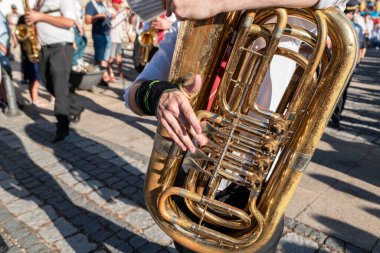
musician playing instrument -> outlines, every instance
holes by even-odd
[[[161,88],[156,92],[151,92],[155,97],[148,101],[151,105],[150,115],[156,115],[159,121],[165,128],[176,143],[184,150],[196,151],[191,139],[192,135],[200,145],[205,144],[206,138],[201,132],[201,127],[191,107],[185,94],[175,89],[171,85],[168,92],[159,85],[153,85],[152,89]],[[343,10],[347,0],[333,1],[335,0],[310,0],[304,1],[276,0],[264,2],[248,0],[244,1],[238,1],[190,0],[186,1],[172,0],[162,0],[169,16],[173,11],[179,19],[203,19],[208,18],[222,12],[249,9],[267,8],[280,6],[285,7],[310,7],[314,6],[321,9],[333,6],[334,5]],[[144,88],[151,83],[149,80],[167,80],[169,74],[171,59],[176,41],[177,29],[173,29],[172,33],[168,33],[158,52],[151,62],[137,78],[132,87],[127,88],[125,95],[126,102],[126,106],[131,108],[136,114],[141,115],[149,114],[145,109],[144,103],[138,104],[142,101],[135,100],[137,94],[142,87]],[[269,83],[267,90],[261,92],[259,99],[264,107],[276,107],[273,97],[281,97],[282,91],[287,87],[282,87],[280,93],[276,90],[271,91],[271,86]],[[199,90],[202,82],[196,74],[193,85],[184,88],[189,95]],[[283,86],[288,82],[280,82],[275,87]],[[274,78],[281,81],[281,77]],[[293,47],[300,45],[290,45]],[[284,73],[279,73],[279,75],[284,75]],[[292,73],[287,73],[289,77]],[[158,103],[154,104],[158,99]]]
[[[201,130],[201,126],[187,98],[200,89],[202,81],[199,75],[194,75],[189,86],[183,86],[181,91],[176,83],[167,82],[177,35],[177,29],[173,29],[172,33],[167,34],[164,41],[160,45],[160,49],[136,80],[133,85],[126,89],[125,94],[126,106],[139,115],[156,115],[160,123],[167,131],[174,142],[183,150],[188,150],[192,153],[196,151],[192,138],[201,146],[207,144],[207,139]],[[173,11],[179,19],[205,19],[222,12],[249,9],[254,9],[276,7],[314,7],[319,9],[336,6],[343,10],[347,1],[324,0],[290,1],[276,1],[262,2],[250,0],[242,1],[186,0],[188,1],[162,0],[169,16]],[[275,56],[271,64],[269,72],[265,78],[258,96],[257,105],[275,111],[283,94],[295,70],[295,64],[288,60],[281,57]],[[282,226],[280,222],[277,231],[261,252],[275,252],[276,248],[281,236]],[[217,193],[223,199],[234,199],[239,202],[239,192],[229,192],[230,186]],[[280,47],[298,51],[300,43],[292,39],[280,41]],[[288,23],[294,23],[309,30],[314,29],[301,20],[290,17]],[[179,252],[193,252],[175,242],[175,246]]]
[[[70,121],[78,121],[83,108],[78,102],[76,96],[69,88],[69,77],[73,55],[73,50],[74,34],[73,29],[76,17],[74,0],[46,0],[37,2],[36,10],[26,11],[25,20],[28,25],[36,24],[39,41],[41,45],[40,60],[40,68],[42,80],[50,94],[54,96],[56,100],[55,105],[54,112],[57,119],[57,124],[56,135],[52,143],[64,140],[69,134],[69,127]]]

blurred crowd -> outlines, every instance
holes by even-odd
[[[72,62],[72,72],[77,73],[102,72],[103,76],[100,85],[106,86],[111,82],[115,82],[117,78],[128,78],[123,70],[122,61],[124,50],[134,50],[136,55],[136,68],[141,72],[140,55],[140,49],[135,47],[140,47],[138,39],[139,35],[144,32],[152,29],[156,30],[153,47],[158,47],[158,42],[163,39],[163,35],[175,20],[175,16],[168,18],[164,15],[159,17],[151,22],[143,23],[140,19],[131,9],[125,0],[90,0],[83,6],[83,1],[75,0],[75,8],[76,15],[75,26],[73,30],[75,34],[75,41],[73,45],[75,51]],[[12,4],[10,13],[1,13],[0,55],[3,67],[7,69],[11,76],[11,66],[10,61],[21,62],[22,83],[27,84],[30,92],[31,104],[38,107],[42,107],[46,104],[38,99],[38,87],[42,82],[39,67],[39,63],[30,61],[28,55],[28,51],[22,44],[17,37],[17,25],[25,23],[23,12],[24,14],[25,10],[19,10],[15,4]],[[93,42],[93,60],[85,56],[85,52],[88,45],[88,39],[90,35]],[[6,105],[5,93],[0,89],[0,105],[3,109]],[[54,103],[54,96],[51,96],[50,103]],[[91,30],[88,34],[86,34],[86,30]]]

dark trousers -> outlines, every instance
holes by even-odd
[[[348,84],[347,85],[344,90],[342,95],[339,99],[336,106],[334,111],[331,117],[332,121],[336,124],[339,124],[340,120],[341,122],[342,117],[341,115],[344,109],[345,104],[347,96],[349,84],[351,83],[352,77],[351,77]]]
[[[58,122],[58,129],[60,126],[64,130],[68,130],[69,123],[68,116],[80,114],[84,107],[79,103],[78,98],[70,87],[69,80],[73,55],[73,47],[71,44],[63,45],[58,45],[42,47],[40,58],[40,68],[42,80],[50,94],[52,94],[55,98],[55,105],[54,112]]]

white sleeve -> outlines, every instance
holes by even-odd
[[[64,17],[69,18],[75,20],[77,20],[75,1],[73,0],[61,0],[60,3],[60,8],[61,12]]]
[[[135,82],[142,80],[155,80],[153,79],[162,80],[168,80],[171,64],[177,38],[178,30],[177,22],[175,22],[170,30],[165,35],[164,40],[160,42],[159,49],[155,54],[151,60],[146,66],[141,74],[136,78]]]
[[[145,67],[144,69],[136,79],[134,83],[141,80],[164,80],[164,81],[168,80],[169,76],[172,59],[174,52],[179,26],[179,22],[174,22],[169,32],[166,33],[164,40],[160,42],[159,49],[155,54],[151,60]],[[124,93],[125,105],[129,109],[129,102],[128,100],[130,87],[133,85],[131,85],[126,88]]]
[[[344,11],[345,8],[348,1],[349,0],[320,0],[315,6],[316,9],[324,9],[329,7],[333,7],[333,6],[337,7],[342,11]]]

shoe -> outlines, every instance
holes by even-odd
[[[340,128],[340,121],[335,119],[332,119],[331,123],[332,127],[336,129]]]
[[[109,87],[109,85],[107,81],[110,81],[108,80],[106,81],[102,79],[98,85],[101,86],[105,87]]]
[[[32,105],[36,107],[46,107],[46,104],[39,100],[34,100],[36,101],[32,101]]]
[[[53,144],[64,140],[69,134],[69,131],[57,131],[57,132],[55,136],[55,137],[52,142]]]
[[[84,111],[84,108],[82,108],[78,114],[74,115],[69,115],[69,117],[68,118],[71,123],[78,123],[80,121],[82,112]]]

